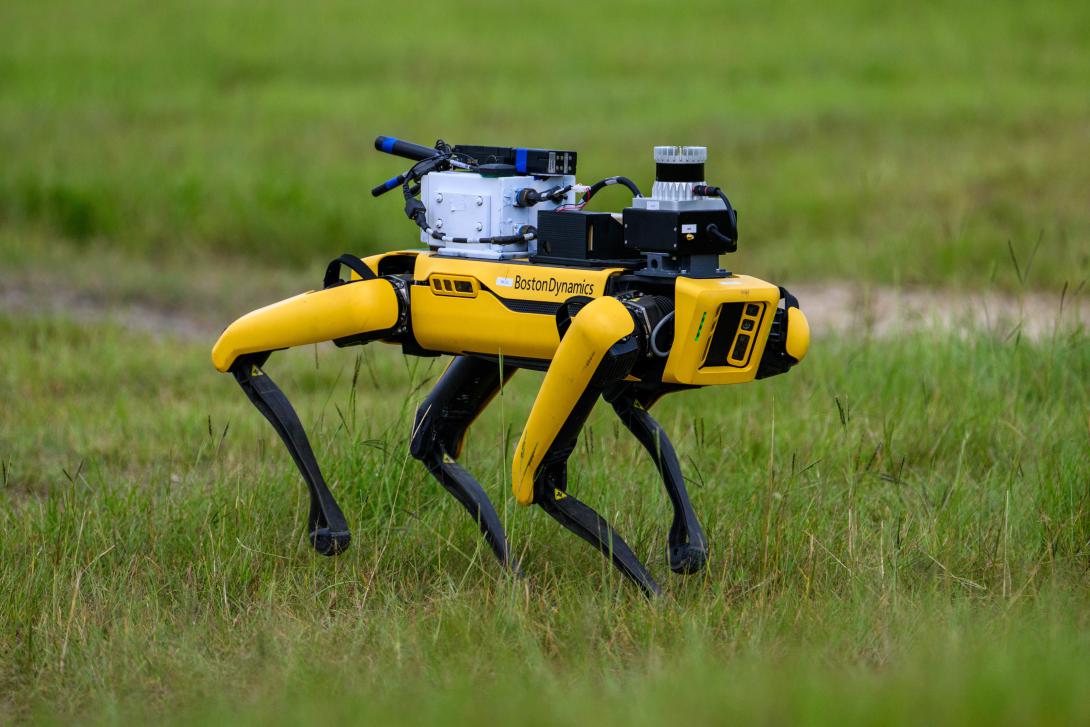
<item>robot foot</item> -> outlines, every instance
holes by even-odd
[[[261,367],[269,353],[240,355],[229,369],[250,400],[272,425],[290,453],[306,483],[311,499],[308,521],[308,531],[311,544],[319,554],[329,556],[339,554],[348,548],[351,538],[347,523],[340,508],[325,482],[303,426],[289,400]]]
[[[620,536],[601,515],[566,491],[558,488],[550,492],[542,492],[540,487],[534,502],[567,529],[597,548],[629,579],[641,588],[645,595],[651,598],[661,595],[661,588],[644,565]]]
[[[479,358],[460,356],[453,360],[416,414],[410,446],[410,454],[424,463],[430,473],[466,510],[476,522],[486,541],[501,564],[518,574],[520,568],[511,553],[502,522],[493,504],[479,482],[455,461],[460,452],[466,431],[514,372],[514,368],[501,366]]]

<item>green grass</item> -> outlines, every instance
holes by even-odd
[[[474,428],[464,460],[500,506],[528,578],[514,581],[500,572],[469,519],[406,453],[411,416],[443,362],[409,358],[382,346],[345,351],[326,346],[277,354],[268,369],[296,402],[354,530],[353,548],[337,559],[315,557],[303,541],[304,489],[274,435],[229,379],[211,371],[206,345],[54,320],[0,318],[5,365],[0,372],[0,613],[0,714],[45,720],[288,723],[321,720],[477,723],[491,721],[657,724],[670,720],[914,724],[932,720],[1004,723],[1086,721],[1089,685],[1090,456],[1088,450],[1090,346],[1082,333],[1031,344],[1017,338],[916,336],[890,341],[823,340],[797,370],[757,386],[712,389],[669,396],[655,411],[675,440],[714,550],[706,573],[682,580],[668,573],[663,552],[670,510],[650,462],[603,407],[595,412],[573,460],[574,490],[609,516],[665,585],[664,601],[648,605],[598,554],[537,511],[514,507],[506,461],[540,376],[522,371]]]
[[[880,8],[860,0],[825,3],[589,3],[569,8],[517,7],[508,2],[399,4],[325,0],[300,7],[247,0],[62,2],[45,0],[0,4],[0,239],[19,247],[41,239],[104,243],[138,255],[216,253],[307,265],[347,250],[362,252],[416,244],[396,199],[371,200],[369,187],[401,170],[401,163],[370,148],[377,132],[418,139],[578,148],[584,181],[619,172],[649,184],[652,144],[695,143],[710,146],[709,179],[726,187],[742,213],[743,241],[732,266],[780,280],[843,278],[950,286],[1018,286],[1007,244],[1025,261],[1038,244],[1031,285],[1055,290],[1090,278],[1090,225],[1085,192],[1090,186],[1090,35],[1090,5],[1070,2],[931,2]],[[603,195],[600,206],[618,208],[625,199],[619,192]]]

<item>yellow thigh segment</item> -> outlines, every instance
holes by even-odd
[[[611,296],[593,300],[577,313],[557,349],[530,413],[524,431],[516,448],[513,463],[513,490],[519,504],[528,505],[533,502],[534,477],[546,453],[581,396],[589,385],[603,357],[616,342],[635,331],[633,319],[623,304]]]
[[[219,371],[226,372],[239,356],[341,338],[371,331],[380,331],[393,327],[397,321],[399,310],[397,293],[389,281],[381,278],[349,283],[318,291],[313,291],[292,297],[246,314],[230,325],[219,338],[212,351],[212,362]]]

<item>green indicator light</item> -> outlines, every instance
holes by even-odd
[[[698,342],[701,334],[704,323],[706,318],[707,312],[705,311],[702,316],[700,323],[698,327],[698,330],[694,339],[694,342]]]

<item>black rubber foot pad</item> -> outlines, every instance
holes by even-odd
[[[327,528],[319,528],[311,533],[311,542],[316,551],[320,554],[327,556],[333,556],[341,553],[348,549],[351,541],[351,537],[350,532],[346,531],[332,532]]]
[[[673,572],[680,574],[692,574],[697,573],[704,569],[707,559],[707,550],[687,544],[670,547],[669,552],[670,567]]]

